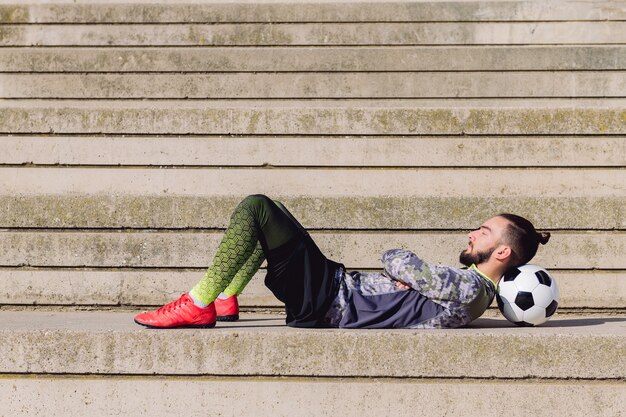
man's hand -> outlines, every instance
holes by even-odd
[[[411,289],[411,287],[404,283],[400,281],[399,281],[388,274],[387,271],[383,271],[382,274],[394,282],[397,288],[405,290],[407,290]]]
[[[397,281],[396,279],[395,284],[397,288],[407,290],[411,288],[411,287],[400,281]]]

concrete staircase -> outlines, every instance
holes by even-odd
[[[502,416],[552,415],[612,417],[626,415],[626,7],[625,1],[457,1],[325,2],[170,1],[0,0],[0,233],[0,395],[0,416],[31,415],[355,415]],[[561,285],[561,315],[538,329],[513,328],[493,309],[467,329],[440,332],[296,330],[284,327],[279,304],[263,286],[263,270],[242,297],[243,321],[207,331],[151,331],[132,324],[132,312],[169,301],[194,285],[211,259],[232,209],[244,195],[261,192],[283,200],[308,229],[325,253],[354,269],[377,269],[380,252],[391,247],[408,247],[432,262],[454,264],[466,241],[465,232],[499,211],[520,213],[554,236],[533,261],[550,269]]]

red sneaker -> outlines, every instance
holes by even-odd
[[[205,308],[201,308],[195,305],[189,294],[183,294],[179,299],[165,305],[155,310],[137,315],[134,320],[137,323],[152,328],[174,328],[178,327],[193,328],[210,328],[215,326],[216,322],[216,311],[213,303]]]
[[[237,297],[237,295],[233,295],[225,299],[217,298],[214,302],[218,321],[237,321],[239,318],[239,307]]]

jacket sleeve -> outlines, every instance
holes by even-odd
[[[473,301],[480,291],[481,282],[475,279],[469,274],[465,274],[459,269],[427,263],[412,252],[400,249],[393,249],[383,253],[382,260],[385,274],[394,279],[402,282],[436,302],[448,302],[464,304]]]

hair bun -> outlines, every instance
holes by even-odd
[[[551,234],[548,232],[538,232],[537,235],[538,242],[544,245],[549,241]]]

